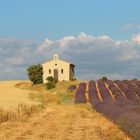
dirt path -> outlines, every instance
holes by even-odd
[[[60,96],[52,96],[52,94],[45,94],[46,90],[42,87],[34,86],[32,90],[25,90],[15,87],[15,84],[20,81],[11,81],[6,82],[0,82],[0,103],[6,103],[5,106],[12,106],[17,104],[21,101],[24,101],[28,103],[32,102],[28,97],[29,92],[33,92],[35,91],[46,95],[43,97],[47,103],[46,105],[46,109],[41,112],[33,114],[30,118],[26,119],[23,117],[20,121],[16,120],[11,121],[0,124],[0,140],[119,140],[129,140],[126,134],[125,134],[114,124],[110,121],[94,110],[92,108],[89,104],[85,105],[77,105],[69,104],[65,105],[58,103],[56,99],[60,99]],[[60,87],[55,89],[57,91],[62,90],[63,83]],[[19,87],[24,88],[24,82],[23,87],[19,86]],[[65,92],[65,90],[61,92]]]
[[[48,110],[46,110],[46,113],[41,117],[37,120],[29,125],[26,126],[26,130],[19,135],[16,139],[17,140],[95,140],[93,139],[100,140],[107,140],[109,139],[114,140],[118,139],[123,140],[128,139],[113,123],[104,118],[100,115],[98,113],[89,111],[83,107],[69,106],[54,106]]]

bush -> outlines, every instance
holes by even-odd
[[[27,68],[28,75],[30,80],[35,84],[43,83],[43,69],[42,65],[38,64],[39,65],[33,65]]]
[[[50,82],[54,82],[54,78],[51,76],[47,77],[46,80]]]
[[[103,81],[107,81],[108,80],[107,77],[102,77],[101,80]]]
[[[46,88],[49,90],[50,89],[55,88],[55,84],[52,82],[48,81],[46,84]]]
[[[55,88],[55,84],[57,83],[57,79],[56,81],[52,76],[50,76],[45,79],[48,81],[45,85],[46,85],[46,89],[49,89],[47,90],[54,88]]]
[[[76,78],[72,78],[71,81],[76,81],[77,79]]]

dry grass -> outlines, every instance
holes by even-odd
[[[78,105],[51,105],[46,108],[46,109],[42,115],[35,115],[28,120],[28,122],[22,123],[18,121],[14,123],[10,122],[4,123],[0,126],[0,139],[7,138],[5,139],[14,140],[21,140],[25,139],[30,140],[83,140],[129,140],[129,139],[126,134],[125,134],[116,126],[110,121],[105,118],[101,115],[94,111],[90,111],[90,106]]]
[[[43,104],[42,104],[38,102],[33,101],[28,98],[31,93],[36,93],[35,91],[29,90],[22,90],[25,89],[32,87],[32,83],[28,81],[0,81],[0,123],[8,121],[21,120],[25,118],[28,118],[32,114],[39,111],[39,109],[43,108]]]
[[[24,90],[20,88],[16,88],[15,86],[18,82],[19,83],[23,82],[23,81],[0,81],[0,107],[3,108],[11,110],[13,107],[13,109],[17,107],[18,105],[22,103],[31,104],[37,104],[37,102],[31,101],[28,97],[30,93],[34,92],[36,91],[28,90]],[[25,82],[23,83],[30,84],[30,82],[28,81],[24,81]]]
[[[10,121],[21,120],[26,119],[32,115],[33,114],[39,112],[41,109],[46,108],[42,105],[44,104],[33,105],[23,104],[19,104],[16,109],[13,110],[15,111],[6,110],[2,108],[0,108],[0,123]]]
[[[100,114],[93,110],[90,104],[84,105],[74,105],[74,92],[68,91],[67,89],[69,85],[73,84],[77,84],[81,81],[67,82],[59,82],[55,89],[47,90],[47,92],[43,85],[38,85],[34,86],[27,82],[20,81],[20,83],[16,82],[7,83],[11,85],[8,91],[8,89],[4,89],[6,86],[6,81],[3,85],[3,93],[7,93],[5,97],[5,102],[9,105],[8,99],[11,95],[16,97],[12,97],[12,101],[16,101],[16,108],[12,112],[2,109],[0,111],[3,117],[0,117],[1,122],[6,122],[0,124],[0,139],[5,140],[21,140],[25,139],[30,140],[85,140],[129,140],[128,136],[124,133],[114,124],[109,120],[105,118]],[[44,105],[38,106],[36,105],[40,102],[47,107],[40,113],[34,113],[45,107]],[[19,105],[19,101],[25,102],[26,104]],[[25,122],[17,120],[26,120]],[[0,95],[0,96],[4,97],[4,95]],[[20,96],[17,94],[21,94]],[[1,87],[1,81],[0,85]]]
[[[70,85],[75,84],[73,85],[77,85],[81,82],[79,81],[71,81],[69,82],[65,81],[61,81],[63,82],[59,82],[56,86],[56,88],[50,90],[46,90],[45,86],[43,85],[42,84],[30,87],[30,89],[37,91],[39,91],[35,93],[35,92],[30,93],[29,98],[30,96],[30,99],[34,101],[38,101],[43,103],[47,105],[51,103],[56,104],[74,104],[74,92],[70,91],[67,89]]]

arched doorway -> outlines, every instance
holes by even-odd
[[[58,81],[58,70],[56,69],[54,69],[54,79]]]

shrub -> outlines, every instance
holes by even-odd
[[[52,82],[48,81],[46,84],[46,88],[49,90],[50,89],[55,88],[55,84]]]
[[[47,90],[54,88],[55,88],[55,84],[57,83],[57,79],[56,81],[52,76],[50,76],[46,78],[47,82],[45,85],[46,85],[46,89],[49,89]]]
[[[45,79],[49,82],[53,82],[55,84],[59,81],[55,79],[51,76],[50,76]]]
[[[43,83],[43,69],[42,65],[38,64],[39,65],[33,65],[27,68],[28,75],[30,80],[35,84]]]
[[[102,77],[101,80],[103,81],[107,81],[108,80],[107,77]]]
[[[77,79],[76,78],[72,78],[71,81],[76,81]]]
[[[51,76],[47,77],[46,80],[50,82],[54,82],[54,78]]]

